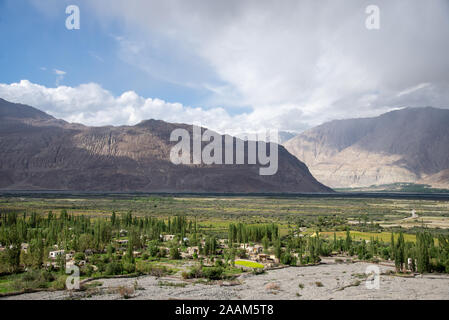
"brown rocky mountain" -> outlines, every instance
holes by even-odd
[[[90,127],[58,120],[41,111],[25,105],[15,104],[0,99],[0,190],[53,190],[135,192],[332,192],[332,190],[318,182],[310,173],[306,166],[280,146],[278,171],[274,176],[259,176],[259,165],[173,165],[169,158],[171,147],[177,143],[169,141],[170,134],[174,128],[184,128],[191,132],[192,127],[184,124],[174,124],[153,120],[144,121],[134,126],[124,126]]]
[[[285,148],[307,165],[314,176],[323,183],[332,187],[363,187],[401,182],[430,184],[435,187],[449,187],[449,110],[428,107],[424,108],[408,108],[386,113],[378,117],[331,121],[306,131],[284,143]]]

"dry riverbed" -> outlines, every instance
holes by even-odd
[[[394,268],[388,266],[378,265],[381,271],[379,289],[367,289],[365,271],[370,264],[361,262],[353,263],[335,263],[333,259],[326,259],[322,265],[307,267],[291,267],[269,271],[260,275],[244,274],[232,283],[228,282],[222,282],[211,284],[206,284],[192,281],[188,282],[178,278],[145,276],[134,278],[107,279],[95,280],[87,290],[83,291],[70,293],[66,291],[46,292],[31,293],[8,297],[3,299],[53,299],[159,299],[221,299],[225,300],[240,299],[258,300],[265,299],[286,299],[290,300],[301,299],[323,300],[336,299],[449,299],[449,276],[434,274],[411,277],[402,277],[387,274]]]

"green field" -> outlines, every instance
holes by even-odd
[[[368,261],[391,260],[397,250],[408,256],[421,257],[419,249],[428,246],[432,256],[421,269],[425,271],[449,272],[449,200],[411,199],[332,197],[245,196],[228,196],[186,195],[172,196],[116,195],[28,195],[0,196],[0,294],[33,290],[52,290],[65,288],[64,262],[49,258],[49,252],[60,246],[80,257],[67,258],[81,266],[81,278],[98,278],[116,276],[134,276],[142,274],[160,277],[165,275],[198,281],[232,279],[241,273],[284,265],[289,266],[316,265],[321,256],[344,254]],[[253,252],[245,252],[249,245],[260,244],[265,254],[275,255],[277,262],[271,267]],[[165,241],[161,235],[170,235],[175,238]],[[397,245],[390,247],[392,233]],[[25,244],[30,246],[28,253],[21,246]]]
[[[256,262],[244,260],[236,260],[235,263],[235,265],[247,267],[252,268],[264,268],[264,265],[261,264]]]
[[[90,216],[92,219],[110,217],[113,210],[118,214],[129,212],[136,216],[145,216],[165,218],[181,215],[196,219],[202,232],[224,235],[230,222],[238,222],[250,224],[275,223],[280,226],[281,234],[285,236],[292,227],[300,223],[313,230],[323,230],[329,229],[343,231],[350,222],[352,230],[367,232],[398,231],[407,227],[407,233],[414,233],[422,227],[434,228],[438,232],[446,232],[449,225],[449,201],[427,200],[352,198],[308,198],[228,196],[130,196],[119,195],[99,197],[61,197],[45,198],[0,196],[0,212],[36,213],[47,214],[50,210],[57,215],[63,208],[70,214]],[[413,208],[421,218],[412,224],[404,219],[408,218]],[[379,223],[381,227],[374,226]]]

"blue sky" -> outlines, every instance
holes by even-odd
[[[258,131],[271,128],[299,132],[329,120],[356,117],[375,116],[397,108],[428,106],[449,108],[449,2],[442,0],[427,2],[413,2],[401,0],[349,0],[342,2],[331,0],[242,0],[213,1],[207,0],[0,0],[0,97],[11,101],[29,104],[68,121],[94,125],[131,125],[145,119],[154,118],[173,122],[198,123],[222,132]],[[81,30],[66,30],[66,5],[78,5],[81,12]],[[366,28],[367,6],[374,4],[379,8],[380,28],[375,30]]]
[[[0,41],[5,45],[5,49],[0,51],[0,82],[7,83],[17,82],[23,79],[49,87],[54,87],[56,83],[55,69],[67,72],[58,84],[72,86],[92,82],[99,83],[106,89],[117,95],[129,90],[133,90],[140,95],[148,97],[154,97],[175,102],[180,101],[185,104],[193,106],[200,106],[208,94],[207,90],[178,85],[160,78],[157,73],[151,74],[136,67],[120,58],[117,38],[125,36],[126,28],[119,20],[107,21],[101,20],[85,6],[86,1],[51,1],[51,11],[46,3],[39,9],[39,3],[22,0],[0,0]],[[81,30],[66,30],[65,21],[68,16],[65,12],[65,7],[70,4],[79,5],[81,12]],[[168,56],[162,51],[152,53],[156,59],[161,59],[158,63],[169,63],[180,68],[177,58]]]

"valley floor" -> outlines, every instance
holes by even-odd
[[[96,285],[84,291],[70,293],[66,291],[45,292],[31,293],[8,297],[3,299],[27,300],[34,299],[40,300],[85,299],[101,300],[127,299],[184,299],[255,300],[274,299],[297,300],[382,299],[416,299],[420,300],[433,299],[449,299],[449,275],[431,274],[412,277],[404,277],[387,274],[395,268],[385,265],[377,265],[381,270],[379,289],[367,289],[365,271],[371,264],[359,262],[355,263],[336,263],[335,258],[327,258],[321,265],[306,267],[290,267],[269,271],[260,275],[244,274],[237,279],[240,284],[228,282],[219,282],[212,284],[185,281],[178,277],[168,277],[158,278],[151,276],[144,276],[136,278],[104,279],[94,281]]]

